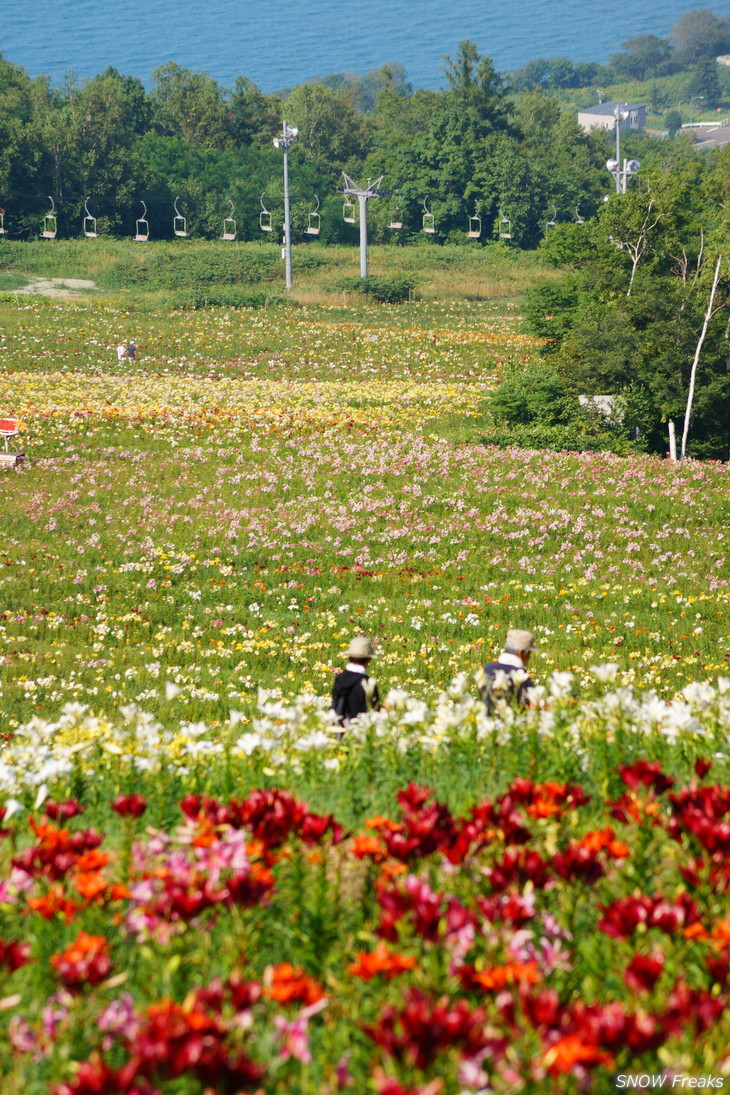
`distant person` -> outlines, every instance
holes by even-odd
[[[507,632],[504,649],[496,661],[488,663],[479,674],[477,682],[482,692],[483,698],[489,712],[494,710],[495,700],[499,698],[514,702],[523,707],[528,705],[528,690],[534,687],[534,683],[526,672],[531,653],[537,650],[533,633],[518,629],[511,629]]]
[[[136,346],[134,342],[130,341],[127,347],[127,356],[129,360],[135,360],[136,352]]]
[[[352,719],[370,710],[377,710],[380,703],[376,680],[368,676],[368,667],[375,654],[371,641],[363,635],[352,639],[347,652],[348,662],[343,670],[336,676],[332,692],[332,708],[338,717],[341,726],[346,727]]]
[[[126,358],[127,354],[127,348],[124,342],[120,342],[117,346],[116,350],[117,354],[118,361],[120,362]]]

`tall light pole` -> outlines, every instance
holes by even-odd
[[[634,160],[621,160],[620,141],[620,124],[628,116],[628,112],[620,110],[620,104],[617,103],[614,112],[616,120],[616,148],[615,159],[606,161],[606,168],[614,177],[616,190],[616,194],[625,194],[627,190],[628,178],[639,170],[641,162]]]
[[[282,136],[273,139],[274,147],[283,149],[284,187],[284,209],[285,213],[284,226],[285,285],[287,290],[292,289],[292,266],[290,209],[288,163],[288,151],[298,135],[298,128],[289,125],[283,120],[282,127]]]
[[[384,175],[373,182],[369,178],[366,187],[360,187],[343,171],[345,185],[341,191],[346,195],[352,195],[358,197],[359,207],[360,239],[360,276],[365,279],[368,275],[368,257],[367,248],[368,244],[366,211],[367,201],[371,198],[386,196],[391,193],[380,188]]]

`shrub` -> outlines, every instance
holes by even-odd
[[[179,290],[168,295],[164,302],[165,306],[173,310],[196,310],[211,307],[240,308],[258,308],[286,303],[281,296],[260,291],[223,286],[196,290]]]
[[[629,438],[628,430],[617,423],[609,423],[595,407],[581,405],[575,393],[561,375],[543,362],[512,369],[487,401],[486,406],[493,424],[482,441],[502,447],[544,448],[561,451],[604,451],[626,453],[642,447]]]
[[[279,256],[262,247],[259,251],[233,249],[226,251],[212,247],[187,248],[184,255],[174,246],[156,248],[140,257],[130,256],[117,264],[103,276],[103,282],[111,288],[143,287],[147,289],[198,289],[206,287],[250,285],[276,276],[279,269]]]
[[[372,276],[364,278],[349,277],[340,279],[334,283],[334,288],[341,292],[360,292],[370,297],[378,303],[401,303],[408,300],[411,292],[415,286],[414,282],[405,278],[395,278],[389,279]]]
[[[545,348],[551,349],[561,342],[571,328],[573,311],[579,303],[579,293],[574,279],[565,279],[558,281],[552,281],[539,284],[529,289],[525,297],[524,312],[527,326],[531,333],[550,340],[554,344]]]
[[[517,367],[511,370],[491,396],[488,405],[496,424],[512,426],[540,423],[551,425],[567,423],[580,412],[576,398],[570,395],[566,382],[554,369],[540,362],[524,367]]]
[[[576,422],[553,425],[537,423],[511,428],[503,427],[488,429],[479,438],[480,444],[493,445],[499,448],[512,448],[573,452],[610,452],[623,456],[643,449],[641,442],[630,439],[624,431],[608,430],[590,422]]]
[[[671,137],[675,136],[677,132],[681,127],[682,123],[682,117],[678,110],[672,109],[665,114],[663,119],[665,127],[669,133]]]

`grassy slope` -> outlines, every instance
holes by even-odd
[[[17,289],[19,280],[31,281],[34,277],[91,279],[108,296],[135,307],[153,306],[173,292],[210,289],[220,285],[283,292],[283,268],[278,249],[264,243],[223,244],[216,242],[195,241],[159,242],[145,247],[127,240],[101,240],[60,240],[49,243],[4,243],[0,249],[0,281],[0,291]],[[370,248],[370,273],[384,277],[406,277],[416,283],[416,297],[490,299],[520,296],[537,272],[544,273],[539,255],[508,248],[500,244],[466,246],[382,246]],[[356,276],[359,271],[359,254],[356,248],[301,243],[293,248],[294,299],[310,303],[343,299],[335,284],[342,278]]]

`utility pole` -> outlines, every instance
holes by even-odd
[[[290,219],[289,179],[288,170],[288,151],[298,135],[298,128],[290,126],[283,120],[282,127],[282,136],[273,139],[274,147],[283,149],[284,193],[284,247],[285,269],[285,283],[287,291],[292,288],[291,224]]]
[[[360,276],[365,279],[368,275],[368,257],[367,216],[366,209],[368,199],[387,195],[391,192],[380,188],[384,176],[380,176],[374,183],[369,178],[366,187],[360,187],[343,171],[345,186],[340,189],[346,195],[357,196],[359,204],[360,241]]]

